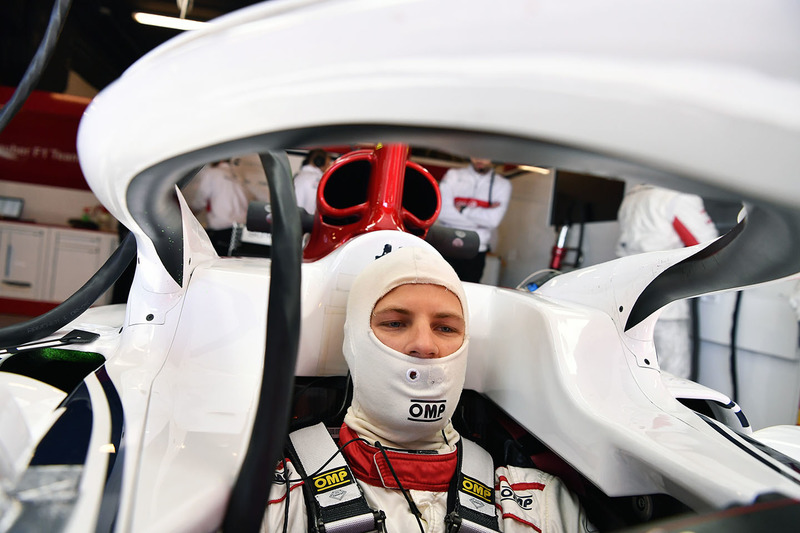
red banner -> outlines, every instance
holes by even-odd
[[[34,91],[17,114],[0,134],[0,180],[88,190],[88,186],[79,166],[76,145],[78,125],[90,99],[57,93]],[[0,86],[0,101],[4,104],[13,96],[14,88]]]

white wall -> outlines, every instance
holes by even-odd
[[[61,226],[68,226],[68,219],[81,217],[84,207],[92,208],[100,204],[99,200],[89,191],[14,182],[0,181],[0,196],[22,197],[25,201],[21,219],[33,221],[37,223]],[[112,227],[112,231],[116,228]]]
[[[556,244],[557,235],[556,228],[549,225],[549,213],[555,175],[551,172],[547,174],[529,173],[512,178],[512,199],[505,217],[498,230],[498,248],[495,252],[500,256],[502,266],[500,278],[500,286],[514,287],[533,272],[549,268],[552,247]],[[615,259],[614,250],[619,233],[619,224],[614,221],[586,224],[582,245],[583,253],[582,267],[588,266]],[[573,226],[568,233],[567,247],[577,247],[579,239],[579,226]],[[564,271],[572,270],[576,255],[571,250],[565,257]]]
[[[101,204],[91,191],[6,181],[0,180],[0,196],[22,197],[25,201],[22,219],[48,225],[67,226],[69,219],[82,217],[84,207],[93,208]],[[254,194],[257,199],[268,200],[269,196],[264,172],[256,155],[238,158],[235,169],[242,177],[246,185]],[[290,156],[290,162],[293,172],[299,169],[301,158],[297,156]],[[116,223],[111,219],[109,229],[116,232]]]
[[[500,280],[500,286],[514,287],[531,273],[548,267],[550,260],[550,251],[555,241],[554,229],[548,226],[549,208],[553,185],[553,174],[528,173],[511,179],[512,199],[503,221],[498,229],[498,249],[493,252],[501,256],[502,266]]]

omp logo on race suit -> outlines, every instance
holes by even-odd
[[[525,510],[530,510],[532,506],[533,500],[532,496],[526,495],[517,495],[515,491],[510,486],[503,484],[500,489],[500,497],[501,501],[506,500],[514,501],[519,507]]]
[[[313,477],[312,480],[315,493],[319,494],[347,484],[351,482],[351,478],[349,472],[346,467],[341,467],[325,472]]]
[[[472,496],[474,496],[487,503],[492,504],[494,499],[493,494],[493,489],[474,479],[464,475],[461,483],[460,490]]]
[[[409,415],[408,420],[422,422],[433,422],[441,420],[446,406],[446,400],[425,400],[411,399],[411,404],[408,411]]]

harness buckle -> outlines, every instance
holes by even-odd
[[[460,530],[462,523],[462,519],[455,510],[445,515],[445,533],[456,533]]]
[[[375,531],[383,533],[386,531],[385,526],[386,514],[381,510],[373,511],[373,514],[375,522]]]

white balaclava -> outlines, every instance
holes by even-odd
[[[404,247],[382,256],[366,267],[354,281],[348,298],[343,347],[344,355],[353,379],[354,397],[345,422],[361,433],[377,437],[383,444],[392,445],[425,447],[437,440],[441,441],[440,433],[447,427],[456,407],[464,384],[467,360],[468,330],[468,312],[465,293],[461,282],[452,267],[434,250],[420,247]],[[370,326],[372,312],[377,302],[394,288],[405,284],[432,284],[442,286],[457,296],[461,304],[465,322],[465,338],[460,348],[448,356],[432,359],[417,358],[397,351],[383,344],[375,335]]]

